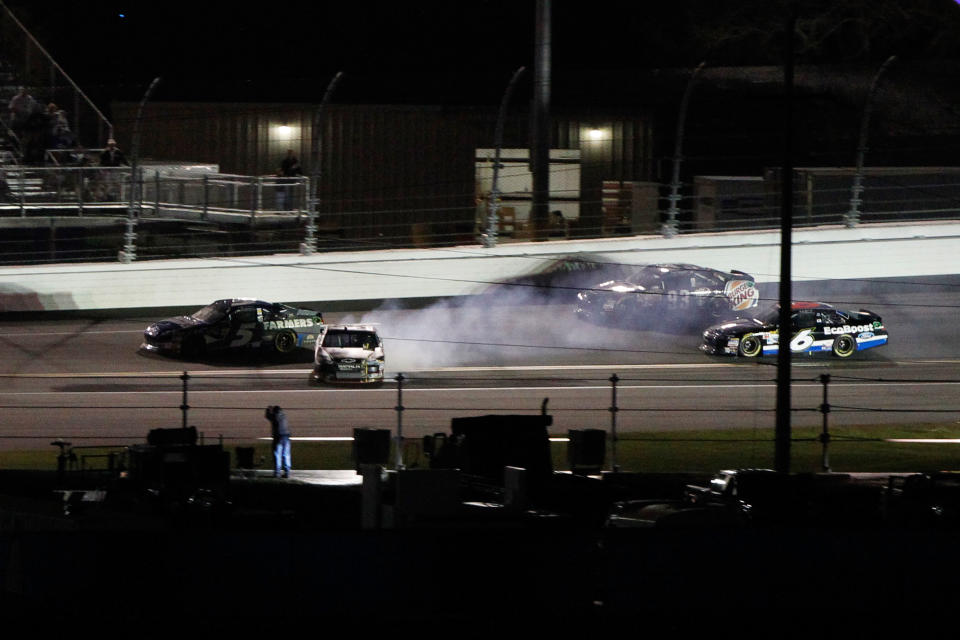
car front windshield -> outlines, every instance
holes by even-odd
[[[322,346],[333,348],[359,348],[369,350],[374,349],[377,345],[377,341],[376,334],[370,331],[354,330],[328,330],[323,339]]]
[[[224,306],[214,303],[204,307],[192,314],[192,318],[211,324],[218,322],[225,317]]]

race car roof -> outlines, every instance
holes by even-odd
[[[369,324],[342,324],[336,325],[332,324],[325,325],[325,331],[335,330],[358,331],[368,331],[376,333],[377,331],[376,326]]]
[[[826,303],[818,302],[801,301],[799,302],[793,302],[791,306],[792,310],[811,309],[833,309],[832,305]]]

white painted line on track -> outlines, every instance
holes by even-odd
[[[212,369],[142,372],[92,372],[70,373],[0,373],[0,377],[21,378],[69,378],[90,377],[94,378],[127,377],[178,377],[186,373],[192,377],[234,377],[254,375],[272,375],[309,374],[313,366],[301,369],[240,369],[227,371]],[[654,369],[676,369],[727,368],[741,366],[736,364],[665,364],[561,365],[466,367],[459,367],[428,369],[405,369],[397,373],[456,373],[506,371],[561,371],[582,370],[586,371],[616,369],[621,370]],[[394,382],[394,378],[388,378],[383,382]]]
[[[0,337],[39,337],[73,335],[79,335],[110,334],[133,333],[142,334],[144,329],[131,329],[129,330],[106,330],[84,331],[40,332],[23,331],[7,332],[0,331]]]
[[[434,372],[443,373],[454,372],[458,373],[471,372],[506,371],[529,371],[588,370],[623,369],[627,370],[642,369],[655,369],[724,368],[743,366],[732,362],[730,363],[693,363],[677,364],[673,363],[651,364],[621,364],[599,365],[545,365],[470,367],[452,367],[432,369],[409,370],[410,373],[417,373]]]
[[[308,437],[291,436],[290,441],[309,441],[332,442],[351,442],[355,439],[352,436]],[[552,442],[569,442],[569,438],[564,436],[556,436],[547,438]],[[257,440],[264,441],[272,441],[272,437],[258,437]]]

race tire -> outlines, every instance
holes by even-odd
[[[296,333],[290,330],[284,330],[277,334],[274,339],[274,347],[278,353],[289,353],[295,350],[297,346],[297,337]]]
[[[738,348],[738,351],[741,356],[748,357],[756,357],[762,352],[762,341],[757,335],[749,335],[741,338]]]
[[[856,341],[852,335],[844,334],[837,337],[834,341],[832,350],[834,355],[841,358],[845,358],[851,356],[856,350]]]
[[[205,351],[205,342],[200,334],[186,336],[181,343],[180,348],[180,356],[186,359],[196,359],[202,357]]]

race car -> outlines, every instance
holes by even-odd
[[[316,341],[314,367],[310,380],[316,382],[365,384],[382,382],[385,374],[385,365],[383,344],[374,325],[325,325],[321,337]]]
[[[727,272],[685,263],[644,265],[634,268],[620,279],[609,280],[577,293],[577,315],[596,322],[634,326],[642,326],[654,323],[696,325],[698,329],[706,323],[756,307],[760,298],[754,277],[738,270]]]
[[[848,358],[856,352],[886,344],[888,340],[888,334],[880,316],[868,310],[850,311],[839,310],[828,304],[815,302],[794,302],[791,308],[791,320],[793,331],[789,344],[791,352],[811,354],[821,352],[830,352],[839,358]],[[740,318],[708,327],[702,334],[701,350],[710,355],[737,355],[747,357],[777,354],[779,346],[779,304],[769,308],[765,313],[753,318]]]
[[[324,326],[321,312],[247,298],[217,300],[190,315],[173,317],[153,323],[146,328],[141,348],[147,351],[169,353],[193,360],[212,352],[239,349],[261,349],[283,354],[291,353],[298,348],[313,348]]]

